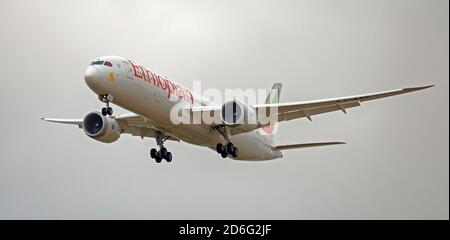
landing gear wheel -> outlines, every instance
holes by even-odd
[[[233,147],[233,152],[232,150],[231,155],[234,159],[235,158],[238,156],[238,149],[235,147]]]
[[[233,143],[229,142],[226,146],[226,151],[229,155],[230,154],[233,152],[234,147]]]
[[[167,152],[165,158],[165,159],[167,162],[171,162],[172,160],[172,156],[171,152]]]
[[[171,137],[167,135],[160,131],[156,131],[155,134],[155,138],[157,145],[159,148],[158,152],[156,149],[152,148],[150,152],[150,155],[155,159],[157,163],[160,163],[164,158],[167,162],[171,162],[173,158],[171,152],[168,152],[167,148],[164,147],[163,143]]]
[[[216,145],[216,149],[217,153],[221,154],[223,151],[224,153],[224,149],[223,144],[219,143]]]
[[[155,157],[156,164],[157,163],[161,163],[162,159],[161,155],[159,154],[158,153]]]
[[[154,148],[153,147],[150,151],[150,155],[152,159],[155,159],[157,155],[157,150]]]
[[[101,112],[103,116],[111,115],[113,114],[113,110],[109,105],[111,101],[112,103],[113,98],[112,95],[108,94],[106,95],[99,95],[98,98],[100,101],[106,104],[106,106],[101,109]]]
[[[166,156],[168,152],[166,148],[164,147],[163,146],[160,150],[160,155],[162,158],[166,158]]]
[[[228,154],[227,152],[223,151],[221,154],[222,158],[227,158]]]

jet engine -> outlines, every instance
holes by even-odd
[[[87,114],[83,120],[83,129],[86,135],[96,140],[106,143],[111,143],[119,139],[121,132],[120,127],[116,120],[104,116],[99,112],[92,112]]]
[[[244,132],[248,132],[253,130],[257,128],[258,124],[256,111],[249,105],[244,103],[237,100],[233,100],[225,103],[222,105],[220,114],[222,122],[227,125],[232,126]]]

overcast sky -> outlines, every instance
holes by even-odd
[[[449,219],[449,105],[449,2],[445,0],[373,0],[249,1],[44,1],[0,0],[0,114],[0,218],[65,219],[106,219],[115,218],[160,219],[355,219]],[[85,114],[104,106],[84,83],[83,74],[92,59],[104,55],[117,55],[131,58],[190,88],[193,80],[201,80],[205,88],[270,88],[274,80],[284,83],[282,101],[312,100],[430,84],[438,86],[424,91],[366,103],[348,111],[348,115],[338,112],[313,117],[313,122],[303,119],[281,124],[275,140],[280,144],[335,140],[346,141],[347,145],[286,151],[282,160],[254,163],[225,160],[213,151],[184,143],[171,142],[166,144],[174,156],[174,162],[158,164],[149,159],[149,148],[155,146],[155,140],[124,136],[113,144],[104,144],[88,138],[78,127],[42,122],[39,117],[83,118]],[[115,114],[127,112],[115,106]]]

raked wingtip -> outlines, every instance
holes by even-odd
[[[436,85],[425,85],[427,86],[414,87],[404,88],[403,90],[407,92],[410,92],[422,90],[434,87]]]
[[[435,86],[436,85],[429,85],[420,87],[413,88],[416,90],[421,90],[431,88]]]

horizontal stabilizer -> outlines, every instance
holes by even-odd
[[[282,145],[274,146],[273,149],[276,150],[283,150],[292,149],[303,148],[314,147],[332,145],[345,144],[345,142],[321,142],[317,143],[308,143],[298,144]]]

